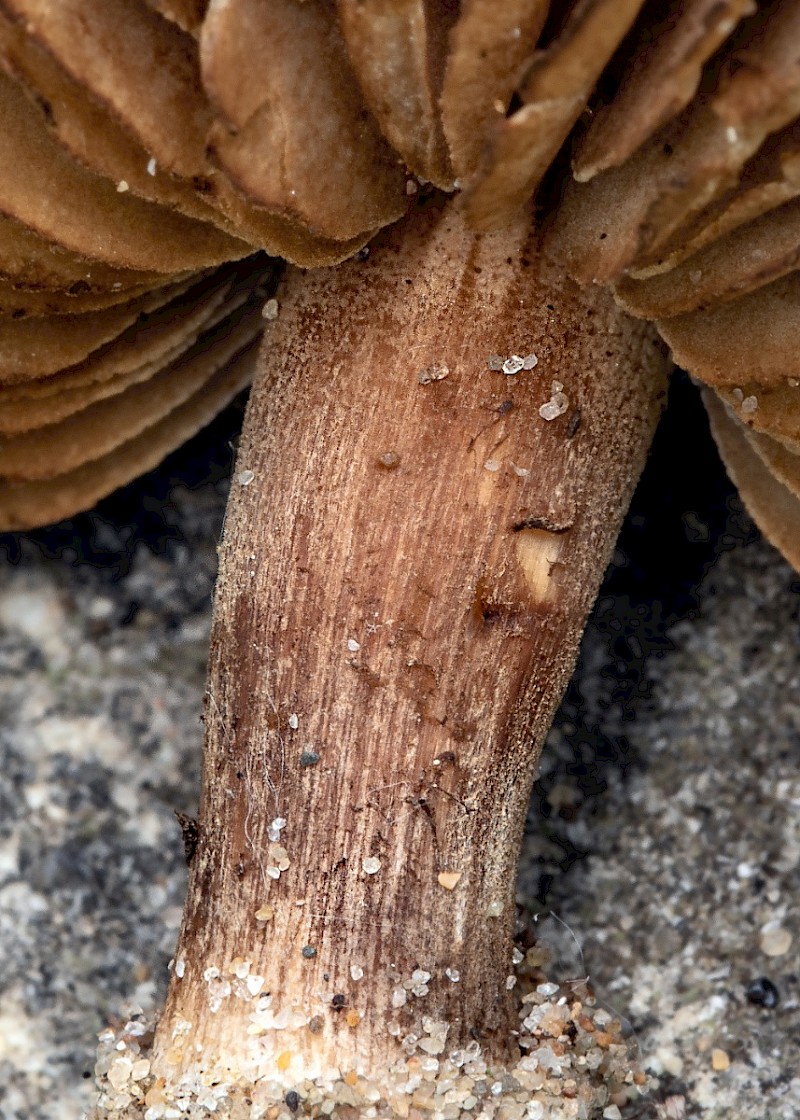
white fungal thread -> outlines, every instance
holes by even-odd
[[[550,910],[548,914],[566,930],[575,945],[582,975],[578,977],[567,978],[560,981],[561,987],[578,988],[589,984],[590,977],[581,943],[572,927],[554,911]],[[636,1049],[636,1061],[640,1063],[643,1059],[643,1052],[638,1035],[629,1020],[604,997],[595,996],[598,1003],[606,1008],[616,1018],[627,1025],[630,1032],[630,1037]],[[538,919],[539,915],[536,915],[534,921]]]
[[[268,890],[270,881],[274,878],[264,860],[261,844],[257,843],[252,830],[253,821],[257,806],[261,817],[262,801],[261,791],[265,786],[272,798],[277,819],[284,819],[285,815],[280,812],[280,797],[286,766],[286,743],[280,730],[276,730],[277,748],[277,781],[272,778],[268,741],[263,736],[256,749],[251,742],[246,753],[244,769],[244,791],[247,801],[247,806],[243,829],[246,841],[252,857],[259,869],[264,887]],[[232,749],[233,743],[224,722],[217,702],[211,691],[207,689],[206,694],[219,718],[227,745]],[[265,688],[265,694],[268,704],[276,719],[276,725],[280,727],[279,713],[270,688]]]

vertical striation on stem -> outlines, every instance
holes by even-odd
[[[156,1037],[152,1068],[168,1087],[219,1084],[267,1094],[304,1085],[331,1086],[350,1071],[382,1089],[392,1064],[416,1048],[433,1055],[471,1043],[501,1067],[518,1055],[516,993],[510,989],[515,873],[522,823],[541,742],[574,663],[579,637],[650,441],[664,391],[664,358],[649,326],[629,320],[603,291],[582,292],[540,254],[527,221],[501,234],[474,236],[454,207],[430,206],[382,237],[366,257],[330,271],[289,275],[268,333],[245,425],[221,554],[205,715],[207,737],[198,844],[170,994]]]

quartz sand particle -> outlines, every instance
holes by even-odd
[[[517,355],[513,355],[502,363],[502,372],[508,376],[512,376],[521,371],[524,367],[524,359]]]
[[[281,839],[281,834],[287,823],[286,818],[279,817],[272,820],[268,828],[268,839],[272,842],[277,842]]]
[[[563,391],[563,385],[557,381],[553,381],[551,388],[551,399],[539,407],[539,414],[544,420],[551,421],[564,414],[569,407],[569,399]]]
[[[711,1064],[715,1072],[723,1072],[729,1069],[730,1065],[730,1058],[726,1051],[716,1048],[711,1051]]]
[[[777,923],[769,922],[762,928],[759,938],[759,947],[764,954],[770,957],[780,957],[789,952],[793,939],[791,932]]]
[[[418,375],[418,380],[421,385],[427,385],[433,382],[440,381],[449,376],[450,371],[448,366],[435,364],[422,370]]]
[[[486,365],[489,370],[496,372],[501,372],[510,377],[516,376],[523,370],[527,371],[533,369],[538,363],[538,356],[532,352],[522,356],[516,353],[504,359],[501,355],[493,354],[486,359]]]

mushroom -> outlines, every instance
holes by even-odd
[[[658,417],[666,364],[656,329],[706,389],[714,430],[731,471],[764,531],[797,563],[800,522],[797,383],[790,346],[798,224],[796,119],[800,111],[800,1],[754,9],[749,0],[682,0],[655,12],[637,0],[441,4],[232,0],[1,0],[3,168],[0,184],[2,419],[0,522],[9,527],[38,523],[80,508],[144,469],[208,419],[253,373],[256,335],[265,326],[226,522],[210,656],[203,789],[189,894],[166,1007],[140,1079],[110,1062],[98,1116],[259,1115],[355,1107],[370,1115],[408,1115],[411,1107],[456,1117],[479,1102],[486,1115],[522,1116],[538,1086],[535,992],[510,984],[515,859],[536,759]],[[291,262],[273,295],[276,268],[262,253]],[[529,204],[543,180],[538,223]]]

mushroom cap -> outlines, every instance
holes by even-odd
[[[753,0],[674,0],[657,8],[640,0],[507,0],[342,0],[312,4],[283,0],[4,0],[0,11],[0,167],[0,527],[30,527],[79,510],[148,467],[209,418],[247,381],[279,258],[307,267],[334,264],[353,254],[433,187],[457,193],[476,229],[499,227],[540,191],[544,246],[582,283],[607,283],[630,314],[655,320],[678,361],[706,385],[713,430],[748,507],[766,534],[797,564],[800,460],[800,162],[800,0],[756,6]]]

